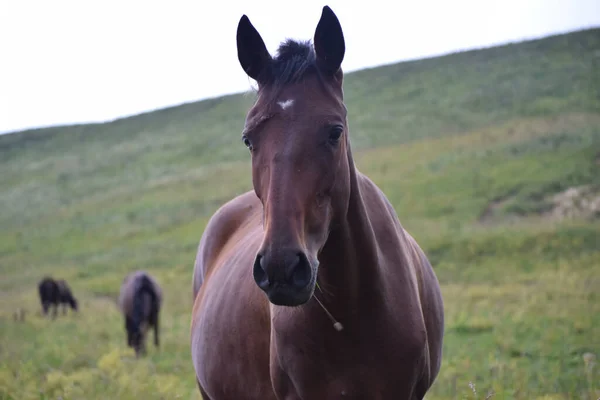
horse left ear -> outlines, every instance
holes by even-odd
[[[345,42],[341,25],[337,17],[332,10],[328,6],[324,6],[321,17],[315,31],[314,38],[314,45],[318,66],[326,73],[331,76],[335,75],[340,69],[345,53]]]
[[[243,15],[239,21],[236,38],[237,44],[238,59],[242,67],[249,77],[255,80],[260,84],[264,78],[272,59],[260,34],[252,24],[247,16]]]

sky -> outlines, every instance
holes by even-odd
[[[272,54],[284,38],[311,39],[324,5],[329,5],[339,18],[346,39],[346,55],[342,66],[345,72],[401,61],[426,57],[592,27],[600,27],[600,0],[468,0],[412,1],[304,0],[293,2],[282,1],[128,0],[0,0],[0,133],[36,127],[88,122],[100,122],[182,103],[249,90],[254,83],[245,74],[238,63],[235,36],[240,17],[245,13],[262,36]]]

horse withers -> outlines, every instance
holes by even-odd
[[[68,306],[74,311],[78,311],[78,304],[76,299],[73,295],[69,286],[65,280],[56,280],[50,277],[45,277],[38,283],[38,291],[42,307],[42,311],[44,315],[47,315],[51,306],[54,306],[52,314],[52,318],[56,318],[59,305],[63,304],[63,316],[67,311]]]
[[[127,336],[127,345],[135,350],[136,356],[144,355],[146,351],[145,341],[147,332],[151,327],[154,329],[154,343],[157,348],[159,347],[159,316],[163,298],[162,291],[156,280],[150,275],[144,271],[136,271],[127,275],[124,279],[120,290],[120,294],[118,302],[120,309],[124,316]]]
[[[244,14],[239,23],[237,33],[238,60],[246,73],[258,83],[257,99],[248,113],[241,139],[251,154],[253,190],[228,201],[211,217],[199,243],[193,275],[194,302],[191,325],[191,352],[199,388],[204,400],[247,399],[374,399],[423,399],[440,371],[444,325],[443,301],[438,281],[424,252],[400,223],[395,211],[381,190],[355,167],[351,151],[346,109],[343,99],[341,64],[345,53],[345,42],[340,23],[330,8],[324,6],[312,43],[289,40],[281,44],[275,57],[270,55],[259,33]]]

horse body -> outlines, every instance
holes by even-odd
[[[70,288],[65,280],[55,280],[49,277],[44,277],[37,287],[42,305],[43,314],[47,316],[50,306],[54,306],[52,317],[56,317],[59,305],[63,304],[63,314],[66,314],[67,307],[70,306],[75,311],[77,311],[78,307],[77,301],[73,295]]]
[[[385,263],[357,266],[374,285],[365,284],[360,292],[351,297],[340,288],[326,283],[339,281],[339,268],[347,269],[359,255],[350,253],[341,261],[336,248],[321,255],[324,298],[340,300],[327,309],[345,326],[341,333],[334,330],[331,321],[314,300],[301,308],[287,309],[271,305],[249,276],[248,265],[257,252],[264,233],[261,222],[262,206],[253,192],[245,193],[221,207],[209,222],[200,245],[194,274],[196,301],[194,306],[192,328],[192,354],[200,385],[207,399],[331,399],[339,398],[376,399],[396,398],[395,393],[409,393],[420,390],[420,399],[433,381],[440,367],[442,331],[439,318],[425,318],[421,307],[431,310],[441,307],[441,298],[437,292],[425,289],[419,282],[432,279],[433,273],[421,250],[396,219],[383,219],[378,211],[383,207],[395,215],[385,197],[366,177],[358,174],[364,183],[362,191],[371,201],[370,213],[375,242],[392,243],[398,251],[388,255]],[[223,282],[235,282],[234,295],[222,288]],[[215,284],[201,284],[208,280]],[[356,301],[360,297],[369,301]]]
[[[326,6],[315,34],[315,55],[309,47],[290,42],[280,49],[280,59],[271,59],[258,33],[243,16],[238,29],[238,54],[245,71],[259,83],[259,97],[247,116],[244,140],[252,152],[254,190],[239,196],[222,206],[211,218],[200,240],[193,276],[194,304],[191,331],[192,357],[200,390],[205,400],[244,399],[422,399],[439,372],[442,354],[443,308],[439,285],[427,258],[412,237],[403,229],[393,208],[378,186],[356,169],[346,134],[345,111],[341,94],[343,39],[336,16]],[[274,71],[289,77],[278,82],[267,76]],[[261,68],[261,57],[266,60],[268,72]],[[304,56],[307,62],[296,64]]]
[[[119,307],[124,316],[127,335],[127,342],[128,346],[133,348],[138,356],[146,352],[145,339],[148,330],[152,327],[154,328],[154,342],[156,347],[159,347],[159,315],[162,302],[162,290],[154,278],[144,271],[135,271],[125,277],[122,284],[118,301]]]

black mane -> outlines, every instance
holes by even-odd
[[[297,41],[289,39],[280,44],[276,55],[271,62],[267,77],[266,75],[263,83],[274,86],[280,86],[298,82],[310,74],[317,72],[316,59],[316,55],[311,41]]]

